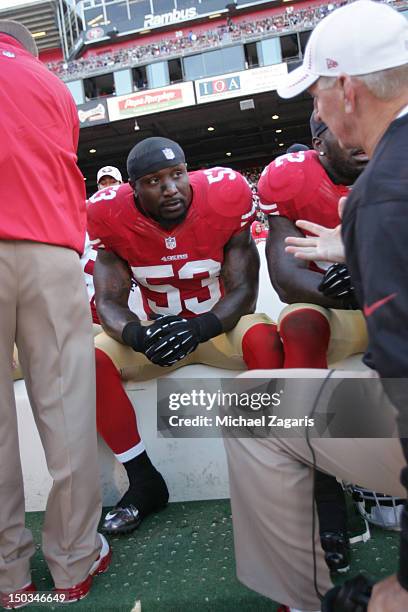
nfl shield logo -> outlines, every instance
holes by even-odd
[[[171,160],[175,158],[175,154],[174,151],[170,148],[166,148],[162,150],[163,153],[166,158],[166,159]]]
[[[176,248],[176,238],[174,237],[168,237],[166,238],[165,239],[165,244],[167,249],[171,249],[171,250]]]

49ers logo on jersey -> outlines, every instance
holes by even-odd
[[[176,248],[177,245],[175,237],[167,237],[166,239],[165,237],[165,242],[166,248],[171,250]]]

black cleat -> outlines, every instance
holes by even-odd
[[[142,519],[138,510],[132,505],[124,507],[116,507],[106,514],[106,515],[100,530],[109,535],[122,534],[126,534],[135,530],[140,524]]]
[[[120,534],[126,534],[131,532],[138,528],[143,519],[149,515],[162,509],[167,505],[169,497],[168,488],[163,478],[160,473],[154,470],[153,474],[149,474],[150,478],[145,478],[129,489],[115,507],[106,515],[100,530],[109,535]]]
[[[320,534],[321,544],[325,554],[325,560],[331,572],[344,573],[348,571],[350,567],[350,549],[348,537],[343,531],[327,531]]]

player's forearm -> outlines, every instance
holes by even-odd
[[[255,312],[258,290],[257,284],[255,287],[251,287],[245,286],[239,287],[228,293],[215,305],[211,312],[215,314],[221,322],[224,332],[228,331],[236,325],[242,316]]]
[[[212,311],[222,323],[223,331],[228,331],[236,325],[242,316],[255,312],[258,293],[260,258],[248,228],[231,240],[225,253],[225,259],[222,271],[222,278],[224,286],[225,294],[214,307]]]
[[[322,274],[306,269],[295,269],[291,270],[291,274],[283,276],[276,275],[271,279],[273,286],[282,302],[289,304],[299,303],[301,302],[319,305],[328,308],[340,309],[344,308],[342,300],[333,298],[329,298],[325,296],[317,289],[322,279]]]
[[[99,251],[94,270],[95,300],[96,307],[100,321],[105,331],[116,340],[123,342],[122,337],[123,328],[131,321],[139,321],[138,317],[129,309],[128,304],[129,296],[132,284],[132,280],[129,268],[125,261],[113,253],[101,251]]]
[[[136,314],[132,312],[129,308],[115,303],[109,300],[102,299],[95,301],[100,322],[105,332],[109,334],[113,338],[118,341],[123,343],[122,334],[124,328],[126,324],[132,321],[140,322],[140,321]]]

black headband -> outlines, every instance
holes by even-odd
[[[152,137],[144,140],[135,145],[128,155],[127,162],[127,170],[129,178],[134,181],[142,177],[167,167],[175,166],[181,163],[185,163],[185,156],[181,147],[175,142],[169,139],[160,137]]]

